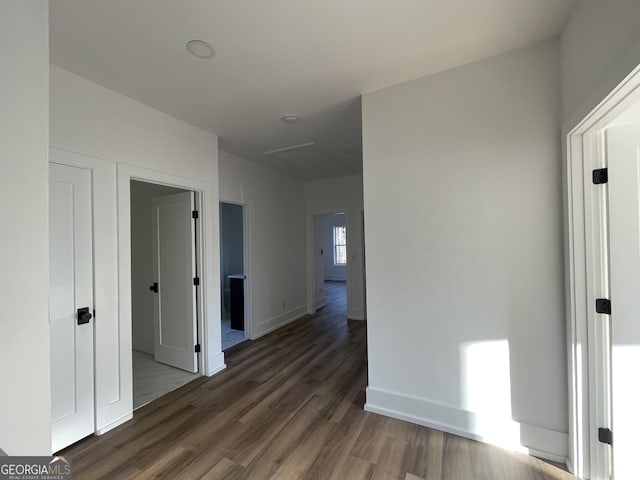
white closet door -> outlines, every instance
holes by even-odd
[[[52,425],[52,452],[56,452],[94,432],[94,334],[93,321],[89,316],[93,310],[93,276],[91,186],[91,174],[89,170],[51,163],[50,167],[49,216],[50,290],[49,311],[51,370]],[[83,308],[87,309],[89,315],[81,313]]]

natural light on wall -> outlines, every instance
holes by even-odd
[[[483,440],[507,448],[517,450],[523,450],[520,443],[520,425],[512,419],[511,396],[509,346],[508,340],[497,340],[493,341],[469,342],[460,345],[461,365],[461,405],[469,414],[469,431],[477,435]]]
[[[640,396],[640,387],[637,381],[631,379],[637,379],[637,371],[640,364],[640,345],[613,345],[612,352],[613,423],[612,428],[614,435],[614,472],[617,479],[638,478],[637,454],[638,446],[637,435],[638,417],[637,409]]]

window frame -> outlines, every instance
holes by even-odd
[[[337,267],[346,267],[347,263],[347,233],[345,225],[334,225],[332,229],[333,251],[333,265]],[[344,262],[338,262],[338,247],[344,247]],[[338,233],[339,229],[344,229],[344,243],[338,243]]]

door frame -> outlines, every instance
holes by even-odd
[[[572,473],[579,477],[604,478],[608,467],[606,447],[597,441],[597,429],[608,416],[610,397],[610,381],[609,360],[607,356],[608,328],[606,324],[598,321],[595,310],[595,298],[608,297],[609,284],[608,277],[606,197],[606,189],[592,189],[591,170],[605,166],[603,129],[627,108],[640,100],[640,66],[638,66],[581,121],[571,130],[563,129],[565,155],[565,253],[569,394],[569,456],[567,465]]]
[[[212,262],[210,258],[215,255],[213,234],[214,212],[207,206],[213,202],[210,185],[188,178],[126,164],[120,162],[117,166],[117,174],[118,246],[118,279],[120,326],[126,340],[120,344],[120,348],[128,351],[132,350],[131,327],[131,242],[130,219],[131,215],[130,194],[130,181],[134,180],[168,186],[196,192],[196,207],[200,212],[200,227],[197,232],[198,248],[196,261],[200,278],[200,291],[198,309],[198,333],[201,349],[198,364],[200,373],[207,376],[213,375],[227,366],[216,357],[220,355],[224,358],[220,348],[221,330],[220,325],[213,324],[212,319],[218,319],[220,314],[216,310],[215,278],[212,274],[210,266]]]
[[[217,204],[219,209],[222,203],[239,206],[242,207],[243,223],[243,267],[245,279],[244,280],[244,333],[245,339],[255,339],[254,334],[254,330],[252,310],[252,294],[251,269],[252,265],[251,258],[251,209],[250,204],[219,199]],[[222,233],[221,222],[219,218],[219,233]],[[220,260],[220,271],[222,268],[222,257]],[[221,297],[221,306],[223,300]]]
[[[347,266],[346,270],[347,312],[349,303],[351,279],[350,268],[349,268],[351,253],[351,246],[352,242],[349,239],[349,225],[350,213],[348,209],[334,208],[321,210],[307,211],[306,223],[307,253],[307,313],[312,314],[316,313],[315,296],[315,253],[316,249],[315,240],[315,229],[314,216],[341,213],[345,215],[345,224],[347,227]]]

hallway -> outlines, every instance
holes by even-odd
[[[324,297],[328,308],[335,310],[336,314],[339,312],[343,312],[346,317],[347,301],[347,283],[343,281],[324,281]]]
[[[124,479],[141,477],[231,479],[335,478],[342,479],[510,479],[561,480],[575,478],[556,467],[526,455],[513,453],[455,436],[363,411],[367,381],[366,322],[346,320],[345,302],[330,302],[315,315],[306,317],[256,341],[246,341],[226,351],[227,370],[211,378],[200,378],[137,410],[132,421],[100,437],[91,437],[62,452],[72,458],[75,479]],[[328,285],[336,298],[340,298],[339,285]]]

